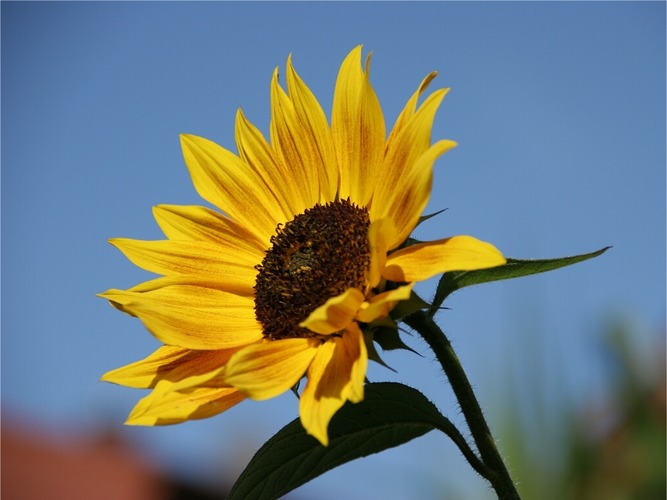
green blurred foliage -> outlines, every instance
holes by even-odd
[[[617,325],[607,336],[606,353],[609,362],[612,388],[608,403],[604,408],[594,409],[582,418],[576,418],[571,427],[569,452],[565,474],[566,489],[569,498],[622,500],[629,499],[666,499],[666,463],[665,396],[665,345],[655,345],[655,359],[643,359],[632,346],[632,332]],[[590,432],[602,428],[602,433]]]
[[[617,324],[604,333],[600,351],[606,367],[607,389],[600,397],[579,408],[565,402],[567,395],[561,395],[561,403],[557,409],[536,398],[526,403],[517,390],[508,398],[503,428],[499,434],[504,456],[508,459],[510,470],[523,498],[590,500],[640,500],[665,499],[667,479],[666,468],[666,384],[664,332],[655,336],[655,347],[648,352],[642,352],[633,342],[633,330]],[[524,411],[527,405],[532,411]],[[536,376],[549,377],[544,373]]]

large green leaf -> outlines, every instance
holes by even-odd
[[[325,472],[342,464],[405,443],[434,429],[440,429],[450,434],[453,426],[422,393],[412,388],[398,383],[373,383],[365,385],[365,397],[362,402],[355,404],[348,403],[336,413],[329,426],[330,446],[324,447],[314,438],[306,434],[298,418],[288,424],[260,448],[233,486],[228,500],[275,499],[302,485]]]
[[[435,313],[447,297],[455,291],[468,286],[489,282],[516,278],[549,271],[575,264],[599,256],[611,247],[606,247],[594,252],[574,256],[550,259],[523,260],[517,259],[508,259],[505,265],[482,270],[453,272],[444,273],[440,279],[430,311],[431,315]]]

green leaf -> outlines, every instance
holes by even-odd
[[[549,271],[575,264],[601,255],[612,247],[606,247],[597,251],[575,256],[551,259],[522,260],[518,259],[507,259],[507,264],[483,270],[452,272],[444,273],[440,279],[432,305],[429,312],[431,316],[435,314],[440,306],[447,297],[455,291],[468,286],[489,282],[516,278]]]
[[[374,383],[365,385],[365,397],[362,402],[355,404],[348,403],[336,413],[329,425],[330,446],[325,447],[306,433],[298,418],[288,424],[260,448],[233,486],[228,497],[229,500],[275,499],[282,496],[327,471],[347,462],[403,444],[434,429],[450,430],[451,424],[423,394],[413,388],[397,383]]]
[[[397,328],[379,327],[374,330],[374,335],[373,340],[378,344],[379,344],[383,351],[388,351],[400,349],[407,350],[421,356],[418,352],[411,348],[403,342]]]
[[[374,331],[363,330],[363,334],[369,360],[376,362],[388,369],[396,373],[396,371],[387,364],[380,356],[375,347],[375,344],[373,340]]]

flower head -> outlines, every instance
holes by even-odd
[[[113,289],[101,294],[120,310],[139,318],[163,346],[145,359],[105,374],[102,380],[153,390],[133,409],[127,423],[142,425],[169,424],[216,415],[248,397],[259,400],[272,398],[296,386],[304,376],[308,379],[299,399],[299,414],[305,430],[326,445],[329,420],[346,401],[362,401],[368,357],[367,344],[377,323],[386,323],[396,303],[409,299],[414,283],[446,271],[479,269],[503,264],[506,260],[494,246],[465,235],[424,243],[403,245],[418,222],[430,196],[433,163],[456,143],[445,139],[431,144],[432,121],[447,89],[437,90],[417,103],[436,73],[427,76],[407,103],[387,138],[383,113],[369,80],[369,57],[362,68],[361,47],[354,48],[342,63],[336,83],[330,124],[315,97],[287,60],[287,92],[279,85],[277,68],[272,75],[270,141],[238,111],[236,121],[237,155],[204,138],[188,135],[181,136],[184,158],[198,193],[221,212],[204,207],[160,205],[153,212],[167,239],[159,241],[111,240],[134,264],[162,276],[126,290]]]

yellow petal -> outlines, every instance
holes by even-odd
[[[368,356],[362,334],[357,324],[352,323],[342,337],[335,337],[331,340],[324,343],[319,349],[308,371],[308,382],[300,398],[300,419],[306,431],[317,439],[324,445],[328,445],[328,426],[331,419],[347,400],[358,402],[363,399],[363,385],[366,373]]]
[[[368,205],[372,197],[384,153],[386,136],[384,118],[380,104],[369,80],[370,56],[366,62],[366,72],[361,67],[362,46],[358,46],[350,52],[341,65],[335,87],[332,111],[332,133],[340,170],[340,180],[339,197],[344,199],[348,197],[360,206]]]
[[[417,108],[417,103],[420,96],[426,89],[432,80],[437,76],[437,72],[432,72],[424,78],[420,84],[417,90],[408,101],[396,121],[387,141],[387,149],[391,149],[394,141],[399,133],[413,117]]]
[[[140,388],[152,388],[160,379],[160,374],[165,371],[169,372],[172,368],[186,362],[194,356],[198,351],[172,346],[162,346],[149,356],[144,359],[110,371],[104,374],[100,380],[129,387]]]
[[[369,229],[369,238],[370,260],[368,280],[368,284],[369,288],[374,288],[381,282],[381,273],[385,266],[388,247],[388,241],[395,232],[391,219],[386,218],[371,222]]]
[[[366,323],[370,323],[376,319],[388,316],[390,311],[394,308],[397,302],[409,299],[414,283],[399,287],[393,290],[381,293],[375,296],[368,302],[364,304],[357,314],[357,319],[362,322]]]
[[[234,154],[211,141],[200,137],[189,135],[181,135],[181,144],[184,157],[194,185],[200,196],[214,205],[233,219],[251,231],[268,247],[269,237],[273,235],[280,218],[281,208],[267,189],[263,181],[250,167]]]
[[[389,250],[396,248],[405,241],[415,227],[429,200],[432,186],[432,171],[434,163],[439,156],[456,146],[455,141],[443,140],[437,142],[420,157],[415,164],[415,168],[401,181],[402,188],[393,193],[390,200],[386,200],[386,216],[392,220],[396,229],[388,243]]]
[[[230,387],[214,388],[196,388],[183,391],[170,391],[171,382],[165,380],[160,382],[152,393],[140,400],[131,413],[126,422],[129,425],[142,425],[147,426],[177,424],[189,420],[193,420],[211,417],[224,411],[244,400],[245,396],[235,389]]]
[[[277,206],[281,207],[281,215],[278,222],[285,222],[293,219],[294,215],[302,212],[307,206],[308,200],[303,198],[300,182],[300,177],[296,176],[293,168],[284,164],[278,154],[268,143],[259,129],[246,119],[241,109],[239,109],[236,116],[235,137],[240,157],[261,177],[275,200]]]
[[[153,212],[158,224],[169,240],[190,240],[216,243],[233,252],[237,251],[253,255],[261,261],[265,248],[262,242],[252,233],[234,221],[208,208],[200,206],[161,205],[154,207]]]
[[[456,145],[453,141],[440,141],[434,145],[430,145],[431,128],[435,114],[445,94],[445,90],[439,90],[430,95],[417,112],[396,137],[386,154],[371,207],[371,221],[386,217],[392,218],[397,231],[395,239],[389,242],[389,248],[393,249],[402,243],[413,230],[430,196],[433,164],[437,157]]]
[[[247,287],[239,287],[231,286],[229,281],[219,278],[221,277],[202,275],[174,275],[170,276],[166,276],[143,282],[128,289],[131,292],[149,292],[166,287],[179,285],[180,286],[190,286],[202,288],[207,288],[245,297],[254,297],[254,289]]]
[[[354,288],[349,288],[344,292],[337,296],[329,299],[321,306],[317,308],[309,315],[307,319],[301,322],[299,326],[306,328],[316,333],[324,335],[329,335],[340,331],[347,327],[353,320],[360,306],[364,299],[362,292]]]
[[[350,376],[349,393],[347,399],[353,403],[357,403],[363,400],[364,396],[364,385],[366,377],[368,360],[368,356],[362,331],[357,323],[352,323],[348,328],[341,343],[345,344],[346,357],[352,361]]]
[[[383,277],[396,282],[411,282],[424,280],[441,273],[452,271],[467,271],[498,266],[505,264],[506,260],[500,252],[491,244],[469,236],[457,236],[450,238],[426,243],[416,244],[400,250],[388,256],[386,266],[383,272]]]
[[[210,242],[178,240],[145,241],[123,238],[116,238],[109,241],[123,252],[126,257],[136,265],[148,271],[165,275],[188,275],[211,276],[225,281],[232,287],[240,287],[246,290],[253,288],[257,271],[254,267],[264,258],[257,248],[249,251],[252,247],[233,237],[225,246]]]
[[[261,400],[272,398],[290,389],[302,378],[316,353],[320,344],[320,340],[303,338],[287,339],[261,342],[245,347],[231,357],[224,371],[224,383],[234,386],[250,398]]]
[[[338,166],[330,129],[325,114],[316,98],[294,69],[290,55],[287,64],[287,85],[289,96],[293,104],[296,117],[299,123],[294,133],[299,133],[302,137],[301,143],[308,156],[309,164],[313,171],[313,175],[320,178],[320,202],[324,203],[333,200],[337,191],[338,183]]]
[[[184,285],[170,285],[145,292],[110,290],[100,295],[122,310],[139,318],[153,335],[166,344],[192,349],[208,350],[225,349],[250,344],[262,338],[262,327],[255,318],[254,307],[254,299],[204,287]]]
[[[135,388],[153,388],[160,380],[167,380],[174,383],[188,379],[192,380],[183,387],[192,387],[214,378],[217,373],[227,362],[236,349],[208,351],[198,351],[172,346],[162,346],[147,358],[110,371],[103,375],[101,380]],[[205,375],[204,380],[193,380],[201,375]]]
[[[444,88],[435,91],[427,97],[420,107],[412,114],[407,113],[400,116],[397,130],[392,130],[391,141],[388,141],[385,165],[389,162],[400,163],[392,159],[393,154],[399,159],[419,156],[431,145],[431,132],[435,115],[442,101],[450,89]],[[409,167],[412,162],[406,160],[404,163]]]
[[[274,72],[271,84],[271,117],[270,130],[271,142],[275,151],[283,163],[291,169],[296,180],[296,186],[300,191],[304,205],[299,213],[312,206],[320,200],[319,172],[311,170],[309,146],[302,134],[301,125],[298,120],[294,106],[290,99],[278,83],[278,72],[277,68]]]

